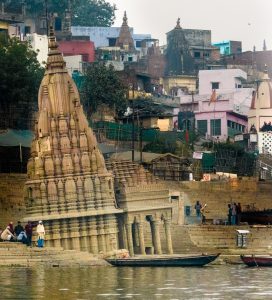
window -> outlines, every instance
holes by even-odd
[[[212,82],[212,90],[217,89],[219,89],[219,82]]]
[[[61,31],[62,29],[62,21],[60,17],[56,17],[55,20],[55,31]]]
[[[204,135],[207,133],[207,120],[198,120],[197,123],[197,128],[199,132],[200,133]]]
[[[116,44],[116,38],[110,38],[108,39],[109,47],[114,47]]]
[[[221,119],[212,119],[214,120],[210,120],[210,128],[211,126],[210,131],[212,136],[220,136],[221,134]]]
[[[194,52],[194,58],[200,58],[200,52]]]
[[[40,29],[47,29],[47,24],[46,19],[41,19],[40,22]]]
[[[142,43],[142,41],[136,41],[136,48],[140,48]]]
[[[31,27],[29,26],[25,26],[25,35],[28,34],[32,33],[31,32]]]

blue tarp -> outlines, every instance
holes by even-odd
[[[34,135],[32,131],[28,130],[20,130],[8,129],[6,130],[0,131],[0,146],[6,146],[4,147],[11,146],[18,146],[21,144],[22,147],[29,147],[31,146],[31,142],[33,139]]]

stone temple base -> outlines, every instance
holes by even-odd
[[[100,216],[70,217],[51,220],[45,220],[44,224],[46,232],[46,237],[45,241],[46,247],[63,247],[63,249],[68,250],[86,251],[94,254],[105,253],[118,249],[118,234],[116,217],[113,215],[102,215]]]

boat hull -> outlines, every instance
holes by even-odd
[[[258,224],[269,225],[267,224],[272,224],[272,212],[271,210],[267,210],[265,211],[256,211],[242,212],[240,216],[240,222],[246,222],[250,225]]]
[[[210,255],[188,256],[183,257],[181,256],[158,257],[152,258],[135,258],[113,259],[106,259],[106,261],[115,266],[133,266],[146,267],[144,266],[151,267],[184,267],[203,266],[208,264],[215,260],[220,254],[216,254],[214,255]]]
[[[257,266],[266,267],[272,267],[272,256],[265,256],[245,255],[241,255],[241,258],[242,260],[247,266],[252,267],[259,267]]]

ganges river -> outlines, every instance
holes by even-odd
[[[173,299],[272,299],[272,268],[251,268],[241,265],[213,265],[200,268],[157,268],[101,267],[61,268],[53,267],[17,268],[0,267],[0,299],[33,299],[66,300],[73,299],[77,300],[90,299]]]

